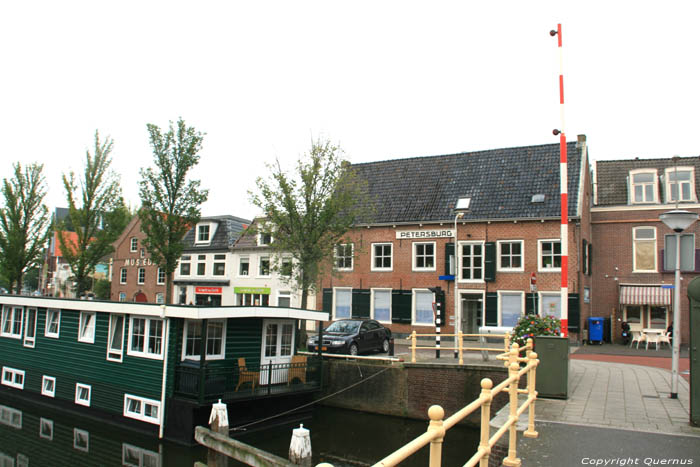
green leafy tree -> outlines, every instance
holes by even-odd
[[[259,231],[272,236],[271,248],[278,258],[288,254],[293,258],[292,265],[277,263],[277,271],[284,267],[289,281],[301,294],[301,308],[306,309],[309,292],[315,292],[318,281],[326,266],[332,264],[335,249],[360,215],[359,206],[366,204],[358,202],[363,195],[362,185],[348,163],[342,159],[344,153],[339,146],[319,139],[313,142],[310,151],[297,162],[296,171],[292,174],[285,173],[278,162],[268,166],[271,172],[268,179],[257,178],[257,193],[251,193],[251,202],[263,211],[266,221],[260,224]],[[301,323],[302,337],[300,344],[305,341],[305,324]]]
[[[17,294],[21,293],[23,277],[28,270],[37,268],[40,264],[44,247],[49,233],[50,219],[47,208],[44,204],[44,198],[46,194],[45,180],[42,174],[43,165],[37,164],[31,164],[22,169],[20,163],[13,164],[14,176],[10,179],[3,179],[2,192],[4,199],[4,206],[0,211],[0,266],[1,274],[6,280],[10,289],[14,286]]]
[[[187,127],[184,121],[180,118],[175,126],[170,122],[169,130],[164,134],[157,125],[147,124],[151,146],[153,151],[155,168],[141,169],[140,194],[142,205],[139,215],[142,229],[146,236],[144,242],[154,262],[166,272],[166,292],[165,303],[172,304],[172,276],[184,248],[183,238],[187,231],[200,220],[200,206],[208,199],[208,190],[202,189],[200,180],[187,180],[188,172],[197,165],[200,158],[199,154],[204,135],[191,127]]]
[[[95,282],[94,289],[95,297],[100,300],[109,300],[111,291],[111,281],[104,279],[99,279]]]
[[[122,197],[119,176],[110,169],[113,141],[108,137],[103,143],[96,131],[93,152],[86,151],[85,166],[79,182],[73,172],[68,175],[63,174],[63,182],[67,195],[69,213],[67,219],[56,226],[57,235],[63,256],[70,266],[77,296],[90,289],[93,283],[90,275],[103,257],[114,251],[112,244],[119,236],[130,220],[131,214]],[[68,225],[73,227],[74,235],[69,230]]]

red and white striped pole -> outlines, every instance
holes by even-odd
[[[562,41],[562,31],[561,24],[557,24],[557,31],[551,30],[549,35],[556,35],[558,39],[558,44],[560,71],[559,78],[560,112],[561,127],[559,131],[555,130],[555,135],[558,133],[560,137],[560,161],[561,225],[560,239],[561,251],[561,293],[560,297],[561,307],[561,335],[568,338],[568,196],[567,187],[568,183],[567,170],[567,146],[565,133],[564,102],[563,64]]]

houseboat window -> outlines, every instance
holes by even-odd
[[[272,357],[276,356],[277,343],[278,325],[274,323],[268,323],[265,338],[265,357]]]
[[[36,322],[37,310],[34,308],[28,308],[25,318],[25,327],[24,346],[32,348],[35,346],[36,328]]]
[[[145,268],[139,268],[138,270],[137,283],[140,284],[144,284],[145,282],[145,278],[146,272]]]
[[[161,456],[159,453],[123,443],[122,446],[122,464],[126,466],[149,467],[160,467],[162,463],[161,460]]]
[[[22,429],[22,412],[16,409],[2,405],[0,405],[0,423],[17,429]]]
[[[18,389],[24,389],[25,371],[8,367],[3,367],[2,372],[2,384],[11,387]]]
[[[484,269],[484,243],[460,243],[461,247],[461,275],[460,279],[474,281],[482,281],[484,277],[483,275]]]
[[[523,313],[523,292],[513,292],[509,293],[505,292],[498,292],[500,305],[500,326],[511,327],[515,326]]]
[[[76,383],[75,398],[75,404],[81,405],[89,407],[91,398],[91,387],[92,386],[80,383]]]
[[[200,356],[201,322],[197,321],[191,321],[187,320],[185,326],[185,357],[191,357]]]
[[[40,418],[40,430],[39,432],[40,438],[46,439],[51,441],[53,438],[54,424],[53,420],[46,419],[44,418]]]
[[[334,288],[334,319],[349,318],[351,317],[352,289],[346,288]]]
[[[215,359],[224,358],[225,324],[223,320],[212,320],[207,322],[206,349],[206,359]],[[183,359],[188,358],[199,359],[201,350],[200,342],[201,336],[201,322],[194,320],[188,320],[185,325],[185,329],[184,342],[185,342]]]
[[[223,357],[223,336],[224,323],[220,321],[212,321],[208,322],[207,331],[207,357],[219,356]]]
[[[292,353],[293,325],[291,323],[285,324],[282,327],[281,355],[282,356],[290,356]]]
[[[376,321],[391,323],[391,289],[372,289],[372,301],[373,319],[378,320]]]
[[[20,339],[22,335],[22,329],[23,307],[16,307],[4,306],[2,313],[2,327],[0,330],[0,335],[13,338]]]
[[[336,269],[341,270],[353,270],[353,246],[352,242],[347,244],[342,244],[336,245],[335,252],[335,265]]]
[[[41,394],[50,397],[55,397],[56,378],[44,375],[42,378],[42,387]]]
[[[109,339],[107,359],[109,360],[122,362],[123,350],[124,321],[125,323],[124,315],[111,315],[110,318]]]
[[[422,270],[435,271],[435,242],[421,243],[417,242],[413,244],[413,270]]]
[[[94,343],[96,316],[96,312],[82,312],[80,313],[79,342]]]
[[[149,399],[127,394],[124,395],[124,417],[132,418],[154,424],[159,424],[159,416],[160,402],[155,400]]]
[[[165,284],[166,278],[165,270],[159,267],[157,271],[157,283],[158,285],[162,285]]]
[[[60,320],[60,310],[52,309],[48,309],[47,312],[45,332],[45,336],[48,337],[59,338]]]
[[[245,257],[241,257],[240,260],[239,271],[239,275],[242,276],[248,276],[249,274],[249,258]]]
[[[427,290],[413,290],[414,300],[413,324],[420,325],[433,325],[434,321],[433,302],[433,293]]]
[[[163,321],[159,319],[144,318],[132,317],[130,321],[130,343],[128,349],[128,354],[141,357],[162,359],[162,345]]]
[[[553,272],[561,270],[561,244],[560,240],[538,240],[539,258],[539,265],[538,270],[548,272]]]
[[[79,451],[89,452],[89,432],[80,429],[74,428],[74,449],[81,450]]]

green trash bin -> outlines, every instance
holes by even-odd
[[[548,336],[535,336],[534,340],[535,352],[537,352],[540,362],[537,369],[536,378],[536,389],[539,397],[547,398],[568,399],[569,354],[569,339],[564,337]]]

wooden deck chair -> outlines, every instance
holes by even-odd
[[[239,376],[238,383],[235,389],[236,393],[242,384],[248,382],[252,383],[252,389],[254,390],[256,385],[259,380],[259,371],[251,371],[247,369],[246,365],[245,358],[241,357],[238,358]]]
[[[292,383],[296,378],[302,383],[306,383],[306,367],[307,357],[300,355],[293,355],[292,358],[290,367],[288,373],[288,385]]]

